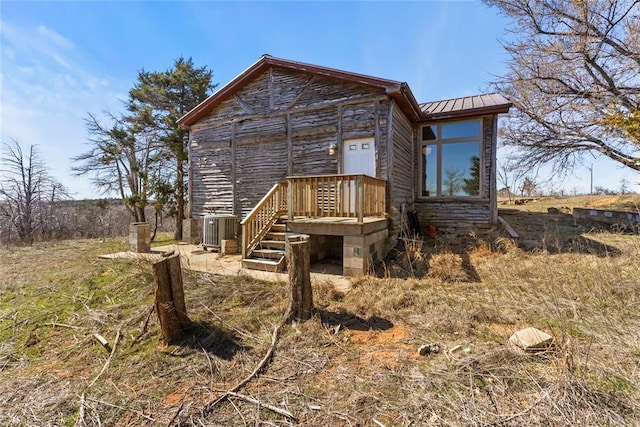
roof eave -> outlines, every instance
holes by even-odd
[[[398,88],[394,88],[394,90],[387,90],[387,94],[396,101],[396,102],[405,114],[409,116],[412,121],[420,121],[422,118],[422,113],[419,104],[415,98],[407,83],[403,82]]]
[[[427,122],[439,120],[444,120],[474,117],[485,115],[502,114],[508,113],[510,108],[512,107],[512,103],[508,103],[489,107],[480,107],[452,112],[436,113],[429,114],[423,112],[421,122]]]

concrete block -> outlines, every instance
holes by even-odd
[[[150,253],[150,224],[143,222],[135,222],[130,224],[129,231],[129,235],[130,251],[138,253]]]
[[[237,240],[233,239],[225,239],[221,241],[221,245],[220,252],[223,255],[230,255],[237,254],[239,249],[239,246]]]

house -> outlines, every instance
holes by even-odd
[[[329,256],[342,257],[344,275],[359,275],[387,254],[407,227],[407,212],[414,210],[421,226],[433,225],[439,229],[460,230],[489,226],[497,221],[496,156],[497,116],[509,110],[511,104],[501,95],[489,94],[419,104],[406,83],[278,58],[266,55],[179,120],[179,125],[189,130],[189,193],[192,230],[187,233],[194,237],[200,228],[193,223],[207,213],[235,214],[242,223],[242,250],[245,267],[276,269],[282,268],[285,232],[310,234],[313,260]]]

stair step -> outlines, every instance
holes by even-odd
[[[280,240],[262,240],[262,241],[258,243],[257,247],[263,249],[280,249],[284,250],[285,246],[285,242]]]
[[[263,259],[250,258],[242,260],[242,265],[244,268],[263,271],[274,272],[278,272],[283,271],[284,267],[284,258],[279,260]]]
[[[281,257],[285,256],[285,252],[283,250],[271,249],[256,249],[252,252],[251,256],[253,256],[257,258],[274,259],[278,259],[278,261]]]
[[[271,228],[271,232],[286,232],[286,224],[284,223],[274,223]]]
[[[267,233],[265,237],[266,240],[270,240],[285,241],[286,233],[284,232],[273,231],[273,227],[272,226],[272,230]]]

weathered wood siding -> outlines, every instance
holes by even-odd
[[[211,113],[191,127],[192,201],[192,216],[197,217],[210,212],[233,213],[243,218],[274,184],[291,175],[335,174],[341,172],[342,141],[349,138],[375,137],[377,176],[386,179],[388,162],[387,150],[388,118],[390,100],[383,90],[276,67],[273,67],[215,107]],[[329,156],[329,145],[337,143],[338,153]]]
[[[394,104],[391,107],[391,115],[392,127],[388,144],[391,144],[389,166],[389,198],[391,205],[391,213],[393,221],[393,226],[390,234],[394,244],[401,231],[402,222],[406,220],[406,211],[413,209],[414,191],[413,177],[414,151],[414,126],[402,112],[398,106]],[[401,210],[404,204],[405,213]]]
[[[484,116],[482,120],[482,141],[481,164],[483,168],[481,175],[481,189],[480,198],[474,199],[439,198],[426,198],[416,197],[414,206],[423,229],[429,224],[434,224],[437,228],[453,231],[460,231],[465,229],[487,227],[494,221],[497,211],[495,193],[495,179],[496,123],[495,116]],[[414,169],[415,184],[414,186],[415,194],[418,195],[421,176],[418,162],[421,161],[420,144],[416,143]]]

